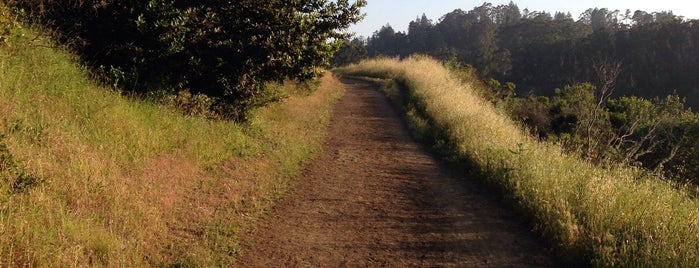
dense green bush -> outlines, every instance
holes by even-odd
[[[686,108],[683,99],[675,95],[670,95],[665,98],[647,99],[635,96],[612,98],[603,95],[597,87],[589,83],[584,83],[557,89],[553,98],[532,95],[525,97],[505,97],[492,93],[493,102],[505,108],[513,119],[524,123],[539,138],[557,143],[570,152],[574,152],[595,163],[606,166],[629,165],[637,166],[663,175],[668,179],[684,183],[699,185],[699,161],[699,148],[695,144],[699,137],[699,115]],[[497,93],[498,89],[491,86],[491,90]]]
[[[361,19],[360,9],[366,1],[357,1],[351,5],[348,0],[333,1],[323,0],[241,0],[237,1],[131,0],[7,0],[8,4],[35,21],[56,30],[61,40],[77,51],[85,62],[106,74],[113,84],[126,91],[143,92],[153,90],[188,91],[194,94],[204,94],[215,99],[211,108],[235,119],[245,119],[246,111],[264,101],[256,97],[264,94],[266,82],[288,79],[309,80],[318,76],[320,68],[326,66],[339,45],[349,35],[338,32]]]

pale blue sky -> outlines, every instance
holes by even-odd
[[[508,4],[510,0],[485,1],[481,0],[368,0],[368,4],[362,11],[367,14],[365,19],[356,25],[351,27],[349,31],[365,37],[369,36],[384,25],[389,24],[397,31],[407,31],[408,23],[424,13],[436,23],[441,16],[456,9],[469,10],[488,2],[494,5]],[[522,10],[527,8],[531,11],[546,11],[552,13],[557,11],[570,12],[577,21],[580,14],[589,8],[597,7],[624,11],[629,8],[633,13],[636,9],[651,12],[672,10],[674,14],[687,18],[699,19],[699,3],[692,0],[575,0],[565,1],[561,0],[522,0],[513,2]]]

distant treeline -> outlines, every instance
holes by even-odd
[[[568,13],[533,12],[526,9],[521,10],[512,2],[507,5],[496,6],[486,3],[470,11],[454,10],[434,22],[423,16],[411,22],[407,33],[397,32],[388,25],[375,32],[366,42],[366,54],[370,57],[382,55],[403,57],[415,53],[425,54],[444,60],[453,60],[474,66],[481,77],[513,82],[517,85],[517,91],[521,96],[532,92],[538,95],[553,95],[554,89],[583,82],[600,83],[596,69],[603,65],[622,64],[614,88],[614,96],[629,95],[645,97],[664,97],[671,93],[687,98],[687,105],[699,108],[699,20],[686,20],[669,12],[650,13],[642,11],[614,11],[603,8],[588,9],[576,20]],[[355,45],[363,42],[353,40]]]

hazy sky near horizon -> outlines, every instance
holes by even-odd
[[[487,1],[481,0],[368,0],[368,5],[361,10],[367,15],[364,20],[351,27],[349,31],[365,37],[371,36],[373,32],[378,30],[384,25],[389,24],[397,31],[407,31],[409,22],[424,14],[435,23],[440,17],[456,9],[468,11],[487,2],[491,3],[495,6],[509,3],[510,0]],[[674,14],[690,19],[699,19],[699,2],[684,0],[666,0],[662,1],[654,0],[579,0],[575,1],[555,0],[519,0],[514,2],[522,11],[526,8],[532,11],[545,11],[553,14],[558,11],[571,13],[574,19],[578,19],[581,13],[590,8],[607,8],[611,10],[619,10],[624,12],[629,8],[632,13],[637,10],[642,10],[650,13],[671,10]]]

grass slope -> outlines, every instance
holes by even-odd
[[[312,95],[292,97],[255,112],[250,124],[244,125],[184,116],[156,104],[127,98],[95,84],[67,53],[51,48],[52,43],[30,30],[16,28],[7,43],[0,46],[0,144],[0,266],[55,266],[64,267],[87,266],[226,266],[239,252],[239,234],[252,227],[299,172],[300,168],[320,147],[333,102],[341,95],[341,84],[330,76],[323,77],[321,88]]]
[[[557,146],[540,142],[526,134],[521,127],[493,108],[491,104],[478,96],[475,84],[463,84],[439,62],[422,57],[413,57],[406,60],[385,59],[369,60],[337,71],[349,75],[388,80],[387,95],[403,102],[411,126],[418,136],[430,140],[456,163],[471,167],[489,183],[497,186],[524,214],[531,215],[534,227],[556,247],[564,261],[575,264],[602,266],[647,267],[691,267],[699,263],[699,202],[684,192],[638,170],[625,168],[606,170],[595,167],[577,157],[567,155]]]

